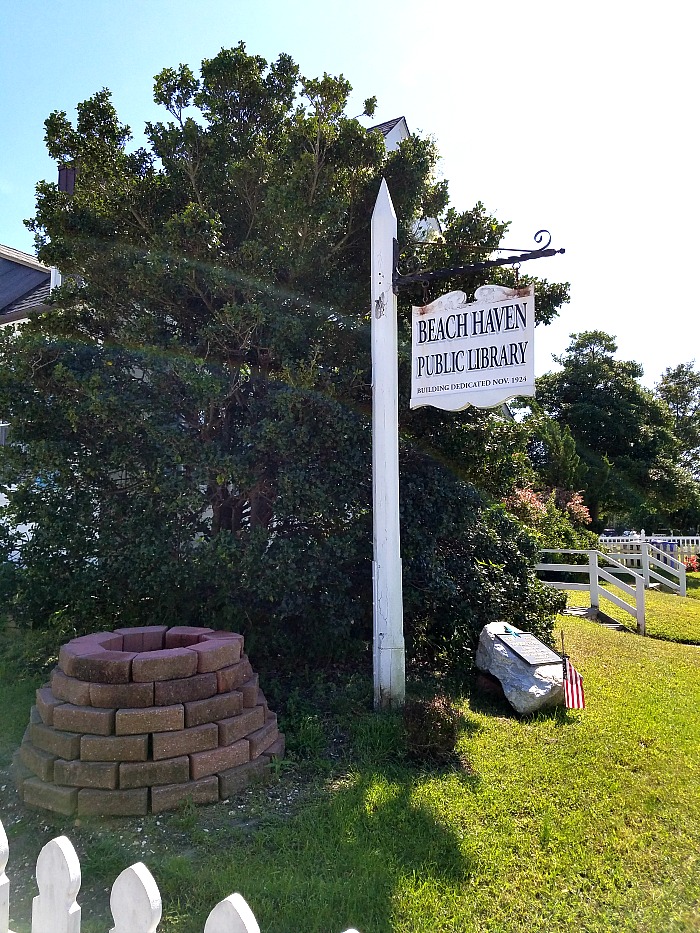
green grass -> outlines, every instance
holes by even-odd
[[[700,572],[686,573],[687,593],[688,598],[700,599]]]
[[[460,749],[472,767],[430,772],[387,761],[380,733],[392,734],[393,721],[379,722],[370,739],[379,763],[364,753],[364,765],[333,781],[291,821],[272,822],[251,838],[233,838],[216,856],[200,850],[194,862],[165,862],[160,879],[164,892],[177,902],[166,929],[198,932],[211,904],[234,889],[245,893],[265,931],[357,929],[385,933],[559,930],[681,931],[694,929],[700,889],[700,801],[696,790],[700,761],[700,681],[696,649],[604,630],[593,623],[565,618],[567,647],[585,678],[588,704],[585,712],[558,712],[523,722],[475,694],[464,699],[465,729]],[[183,875],[194,869],[197,887],[183,894]]]
[[[645,591],[646,633],[649,637],[691,644],[700,644],[700,608],[696,600],[700,600],[700,573],[687,574],[687,599],[674,594],[657,591]],[[606,598],[601,598],[600,609],[632,630],[636,627],[635,619]],[[590,600],[587,592],[579,591],[568,591],[567,602],[569,606],[590,606]],[[625,596],[619,589],[606,586],[607,589],[613,589],[614,594],[631,603],[633,599]]]
[[[0,767],[8,765],[14,752],[19,745],[28,723],[28,710],[34,701],[36,689],[39,684],[36,678],[25,678],[18,676],[17,669],[13,662],[8,660],[4,652],[8,642],[5,635],[0,632],[0,672]]]
[[[700,930],[700,648],[612,631],[585,620],[561,616],[568,651],[585,680],[587,708],[581,712],[560,710],[521,721],[504,705],[474,691],[458,698],[465,715],[459,750],[466,765],[440,769],[415,768],[401,758],[397,717],[372,715],[361,693],[328,684],[314,695],[317,716],[295,696],[293,714],[283,725],[300,760],[285,762],[272,785],[245,792],[240,799],[163,818],[74,826],[72,821],[26,817],[26,832],[31,835],[49,822],[51,836],[66,831],[83,857],[97,838],[100,846],[84,873],[85,898],[107,886],[102,860],[115,867],[142,858],[156,877],[165,902],[161,933],[201,933],[208,913],[218,900],[237,890],[248,900],[264,933],[341,931],[353,926],[364,933],[528,933],[532,931],[675,933]],[[84,931],[106,929],[109,923],[106,903],[101,914],[86,915]],[[344,752],[332,760],[321,753],[323,735],[334,749],[341,740]],[[15,719],[26,719],[28,699],[16,699]],[[28,928],[13,917],[12,928],[21,933]]]
[[[11,683],[3,682],[0,686],[0,766],[9,764],[12,755],[19,745],[28,723],[28,710],[34,700],[36,686],[30,682]]]

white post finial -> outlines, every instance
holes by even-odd
[[[404,646],[399,514],[398,376],[397,300],[393,290],[394,246],[397,235],[397,220],[386,181],[382,181],[371,220],[371,321],[372,377],[373,528],[374,550],[373,568],[374,664],[374,707],[393,707],[402,705],[405,697],[405,651]]]
[[[37,860],[36,869],[36,876],[39,893],[33,900],[32,911],[32,933],[80,933],[81,917],[81,909],[76,901],[81,882],[80,864],[75,849],[67,837],[62,836],[48,842],[42,849]]]
[[[145,865],[139,862],[124,870],[114,882],[110,897],[110,906],[115,925],[109,933],[155,933],[162,915],[162,903],[159,890],[153,877]]]
[[[251,909],[243,897],[239,893],[234,893],[217,904],[209,915],[204,928],[204,933],[260,933],[260,929]]]
[[[5,873],[5,868],[7,864],[9,856],[9,847],[6,832],[0,819],[0,933],[8,933],[9,927],[9,881]]]

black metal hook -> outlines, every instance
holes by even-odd
[[[398,261],[399,255],[398,242],[394,239],[394,261],[393,286],[395,293],[401,288],[423,283],[424,288],[429,282],[444,279],[463,276],[490,268],[509,265],[518,266],[523,262],[565,253],[565,249],[550,249],[551,235],[546,229],[541,229],[535,234],[534,239],[537,244],[541,243],[546,235],[547,239],[545,244],[535,249],[524,251],[514,256],[482,261],[452,268],[406,274],[400,274],[398,270]]]

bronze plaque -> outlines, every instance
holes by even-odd
[[[563,658],[530,633],[499,633],[497,637],[524,661],[533,666],[538,666],[546,664],[562,663]]]

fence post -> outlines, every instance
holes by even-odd
[[[642,564],[643,578],[645,587],[649,588],[651,583],[650,574],[650,548],[648,542],[643,542],[641,546]]]
[[[637,629],[638,635],[645,635],[645,590],[643,578],[637,576],[635,583],[636,595],[636,609]]]
[[[686,577],[687,569],[685,564],[679,555],[679,574],[680,594],[683,598],[687,596],[687,584]]]
[[[600,598],[599,594],[598,571],[598,552],[595,550],[589,550],[589,587],[591,608],[595,610],[599,609]]]
[[[260,933],[259,926],[248,904],[240,894],[234,893],[217,904],[210,913],[205,924],[204,933]]]
[[[114,921],[114,926],[109,933],[155,933],[162,914],[162,903],[159,890],[153,877],[145,865],[139,862],[121,872],[112,887],[110,898],[110,906]]]
[[[81,919],[81,909],[76,901],[81,882],[80,864],[74,848],[66,836],[62,836],[48,842],[42,849],[36,862],[36,876],[39,893],[33,900],[31,933],[80,933]]]
[[[5,873],[5,869],[9,856],[9,847],[7,837],[1,820],[0,823],[0,933],[8,933],[9,927],[9,881]]]

